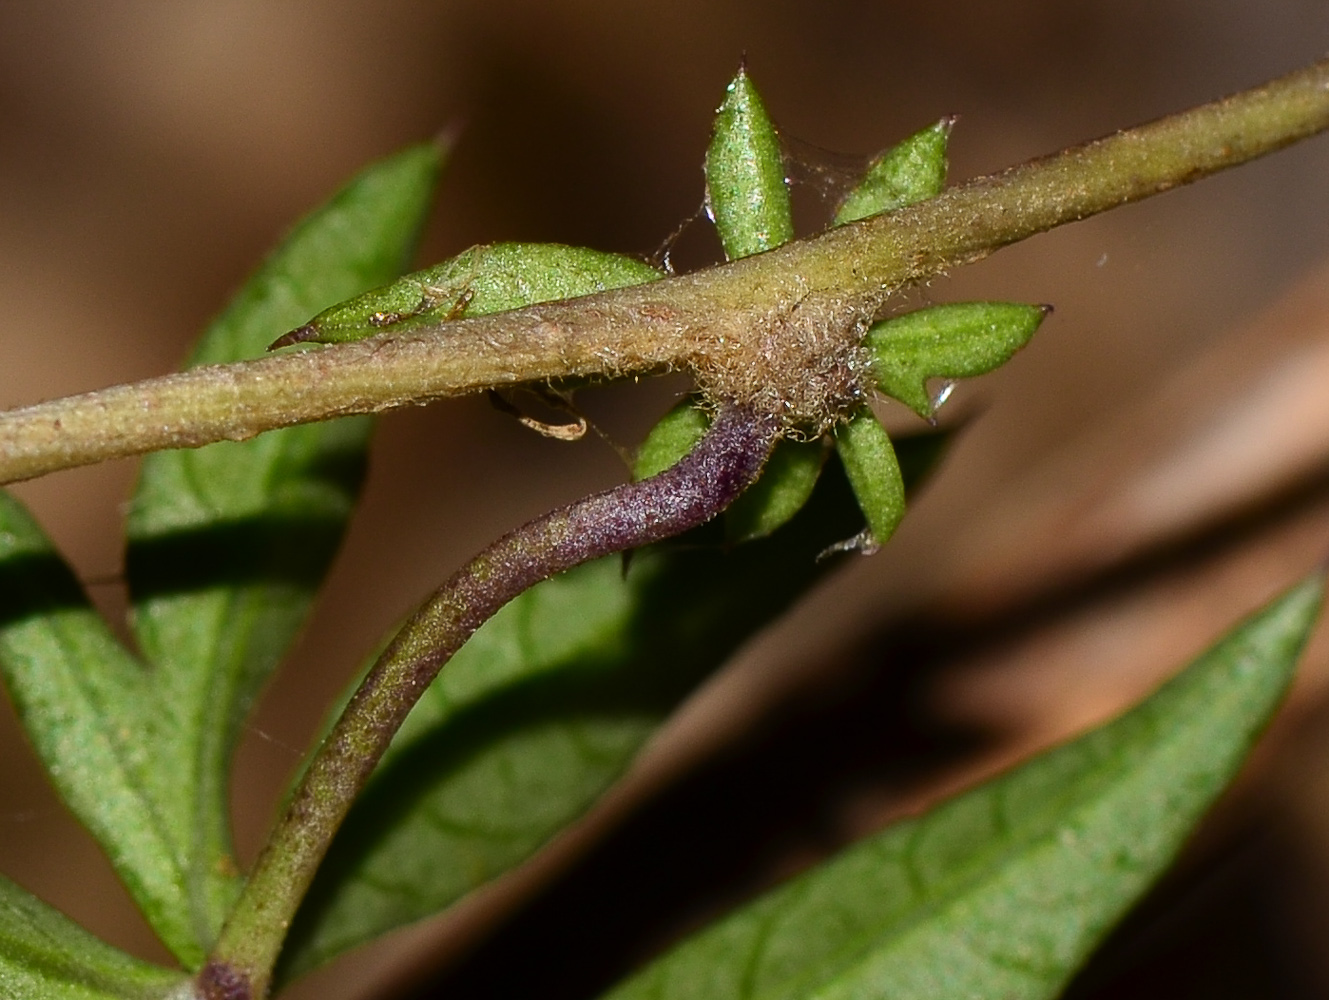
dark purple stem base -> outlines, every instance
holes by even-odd
[[[710,520],[724,509],[757,477],[779,434],[775,420],[731,404],[721,409],[706,436],[688,456],[662,474],[585,498],[532,521],[489,546],[433,593],[398,633],[366,677],[310,765],[288,809],[271,836],[223,932],[213,956],[197,981],[203,997],[224,982],[226,1000],[262,996],[286,931],[339,825],[413,706],[444,665],[485,621],[528,587],[589,560],[668,538]],[[245,984],[245,992],[234,993],[237,980]]]

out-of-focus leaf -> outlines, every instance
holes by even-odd
[[[1112,926],[1169,864],[1201,816],[1236,773],[1292,677],[1295,662],[1323,602],[1323,579],[1317,574],[1243,623],[1146,702],[1117,720],[911,821],[892,827],[704,930],[610,993],[612,1000],[732,997],[747,1000],[939,1000],[1052,1000]]]
[[[175,952],[200,961],[203,955],[189,919],[186,864],[181,847],[187,834],[183,819],[160,802],[155,771],[173,744],[161,734],[150,676],[116,640],[57,551],[23,506],[8,493],[0,490],[0,668],[23,727],[62,799],[105,849],[114,868],[159,934]]]
[[[638,551],[626,575],[617,556],[597,561],[530,589],[486,624],[444,670],[402,728],[389,754],[338,836],[293,927],[279,974],[287,980],[366,940],[435,912],[517,864],[584,812],[625,768],[665,715],[740,644],[796,600],[827,566],[816,558],[829,543],[859,530],[861,517],[837,462],[831,461],[805,509],[778,533],[726,552],[715,524],[674,544]]]
[[[632,471],[634,480],[646,479],[670,468],[690,452],[701,440],[710,424],[709,414],[697,405],[695,400],[688,398],[673,407],[653,428],[638,450]]]
[[[734,543],[746,542],[771,534],[796,514],[812,494],[825,457],[825,450],[820,440],[805,442],[783,440],[775,448],[759,479],[731,505],[724,515],[727,538]]]
[[[7,879],[0,877],[0,995],[11,1000],[160,1000],[172,996],[183,996],[184,974],[139,961],[100,940]]]
[[[834,225],[841,225],[934,197],[943,189],[947,171],[947,144],[954,119],[946,118],[912,136],[878,156],[869,167],[863,179],[843,200],[834,219]]]
[[[306,341],[326,343],[361,339],[389,330],[406,321],[435,322],[500,312],[546,301],[577,297],[663,278],[663,273],[643,261],[622,255],[557,244],[503,243],[473,247],[445,262],[411,274],[323,311],[307,324],[280,338],[273,347]]]
[[[154,745],[148,770],[156,813],[173,842],[167,856],[183,870],[182,898],[171,901],[170,929],[157,919],[153,924],[184,963],[195,966],[210,946],[239,884],[228,830],[228,769],[239,728],[252,700],[303,624],[359,495],[371,422],[368,418],[355,418],[270,432],[251,440],[146,456],[128,518],[126,565],[137,641],[151,669],[151,686],[140,713],[153,713]],[[274,336],[329,305],[390,279],[408,262],[431,201],[444,150],[430,143],[404,152],[366,169],[320,209],[302,221],[258,270],[201,340],[188,364],[218,363],[259,355]],[[137,897],[149,914],[166,904]]]
[[[865,408],[836,430],[836,446],[859,504],[867,521],[869,535],[863,547],[871,550],[888,540],[903,517],[906,504],[905,487],[895,450],[884,428],[869,410]]]
[[[718,110],[713,136],[705,158],[706,204],[729,261],[775,248],[793,237],[792,215],[779,139],[755,87],[742,67],[727,89],[725,99]]]
[[[872,326],[864,344],[870,350],[880,389],[928,419],[936,408],[925,383],[929,377],[967,377],[986,373],[1002,364],[1027,343],[1050,310],[1049,306],[994,302],[964,302],[930,307],[911,312]]]

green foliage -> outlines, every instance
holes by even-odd
[[[856,530],[857,514],[842,475],[828,475],[804,513],[769,539],[725,553],[712,526],[679,544],[659,546],[634,554],[626,574],[620,557],[601,559],[536,586],[492,618],[454,658],[418,704],[336,840],[292,931],[282,971],[288,978],[390,928],[435,912],[521,861],[586,809],[621,772],[669,711],[744,641],[794,601],[829,565],[815,558],[826,546]]]
[[[321,312],[306,325],[279,339],[273,346],[306,341],[327,343],[362,339],[409,321],[436,322],[500,312],[544,301],[571,298],[659,279],[664,274],[642,261],[622,255],[556,244],[503,243],[473,247],[445,262],[408,275]]]
[[[145,459],[128,517],[126,562],[134,635],[152,671],[154,693],[163,705],[162,748],[154,768],[175,797],[173,820],[185,834],[176,851],[185,864],[195,940],[210,946],[236,888],[228,831],[228,767],[239,729],[253,699],[303,624],[358,498],[372,422],[366,417],[276,431],[247,442],[155,453]],[[191,366],[260,355],[273,336],[319,309],[397,274],[409,260],[432,199],[443,151],[429,143],[370,168],[292,232],[202,338],[189,362]]]
[[[934,197],[942,191],[947,173],[947,147],[953,120],[948,118],[922,130],[878,156],[871,164],[858,184],[843,200],[835,216],[834,225],[841,225],[873,215],[889,211]]]
[[[896,825],[696,935],[609,995],[614,1000],[735,997],[743,1000],[969,998],[973,1000],[1051,1000],[1126,909],[1149,887],[1181,847],[1193,825],[1232,778],[1290,682],[1296,660],[1324,601],[1323,579],[1317,574],[1250,618],[1147,701],[1118,720],[910,821]]]
[[[865,404],[822,440],[780,442],[758,482],[717,522],[673,543],[587,564],[526,591],[481,628],[421,697],[338,834],[288,935],[277,978],[286,981],[359,943],[442,909],[520,863],[592,807],[668,714],[739,646],[793,603],[828,567],[821,554],[885,542],[905,512],[905,490],[935,458],[941,433],[895,445]],[[363,477],[371,423],[356,417],[146,458],[128,516],[126,566],[137,655],[126,650],[92,607],[75,576],[22,504],[0,492],[0,668],[24,728],[62,798],[98,841],[152,926],[186,969],[201,967],[240,890],[228,829],[228,770],[250,703],[300,630],[350,519]],[[611,994],[616,998],[1053,997],[1122,913],[1148,888],[1234,773],[1283,692],[1324,596],[1318,575],[1252,617],[1141,706],[1111,724],[848,851],[688,941]],[[372,166],[293,231],[202,338],[191,366],[255,357],[283,329],[276,345],[347,340],[657,280],[662,272],[634,258],[553,244],[494,243],[401,279],[429,204],[444,150],[430,144]],[[0,994],[33,1000],[132,1000],[190,995],[183,974],[142,963],[101,942],[0,876]],[[924,309],[874,325],[864,339],[878,387],[930,419],[929,378],[975,376],[1002,364],[1034,334],[1047,307],[965,302]],[[741,68],[719,110],[706,160],[706,202],[729,260],[772,249],[794,236],[779,138],[746,71]],[[935,197],[945,184],[948,119],[881,154],[837,211],[835,226]],[[645,479],[671,467],[706,434],[709,413],[692,397],[672,409],[641,445],[632,476]],[[251,967],[264,978],[281,933],[260,938],[269,957]]]
[[[166,724],[149,675],[119,643],[91,604],[71,571],[27,511],[7,493],[0,493],[0,667],[21,723],[61,797],[102,846],[145,915],[176,953],[198,963],[203,955],[191,918],[185,850],[190,827],[180,820],[182,799],[157,770],[168,743],[161,731]]]
[[[790,520],[803,506],[811,495],[819,476],[826,453],[821,441],[800,442],[786,439],[780,442],[774,450],[760,479],[741,496],[725,514],[727,539],[732,543],[740,543],[767,536]]]
[[[868,536],[864,540],[864,548],[871,551],[891,536],[905,513],[905,488],[895,450],[886,432],[873,414],[865,408],[836,430],[836,445],[855,495],[868,524]]]
[[[706,162],[708,206],[728,260],[771,249],[793,237],[792,217],[778,138],[747,70],[741,68],[720,108]],[[1029,339],[1045,311],[1041,308],[985,302],[926,309],[873,327],[867,339],[880,387],[930,419],[935,408],[925,386],[928,377],[977,375],[998,365]],[[944,186],[951,119],[944,119],[880,154],[842,203],[833,224],[840,225],[936,196]],[[903,482],[888,435],[865,407],[834,435],[869,527],[859,544],[872,552],[889,538],[905,512]],[[727,513],[730,541],[739,542],[769,534],[797,511],[815,484],[822,457],[820,448],[785,441],[776,451],[763,475]],[[688,419],[696,429],[696,438],[674,437],[672,431],[653,432],[642,451],[652,457],[649,467],[657,472],[682,457],[704,428],[704,416],[682,417],[677,410],[667,418],[675,428]]]
[[[134,630],[145,664],[120,646],[36,524],[7,495],[0,507],[0,582],[5,618],[0,627],[0,667],[30,738],[69,807],[97,838],[157,933],[187,967],[200,966],[237,891],[238,873],[230,851],[227,773],[236,736],[250,702],[298,630],[340,540],[363,474],[369,422],[360,418],[270,433],[249,442],[154,454],[146,458],[129,515],[126,564]],[[292,232],[200,341],[191,365],[259,355],[272,336],[326,305],[387,279],[407,261],[429,205],[443,150],[430,144],[407,151],[366,171]]]
[[[419,703],[338,837],[292,930],[278,975],[286,980],[386,930],[437,911],[525,858],[589,806],[626,765],[666,712],[742,639],[785,607],[817,571],[813,555],[854,530],[851,504],[839,517],[812,521],[821,537],[810,545],[807,530],[785,532],[741,557],[666,548],[635,555],[625,576],[620,559],[605,559],[538,586],[513,602],[476,634]],[[483,307],[521,307],[560,281],[559,292],[569,293],[567,261],[577,264],[578,292],[607,272],[583,263],[624,259],[559,248],[514,246],[489,287],[477,288],[477,262],[461,258],[326,312],[365,332],[366,316],[424,306],[436,319]],[[707,164],[709,190],[717,176],[733,184],[764,184],[762,196],[731,202],[716,217],[732,253],[755,252],[772,230],[772,213],[789,214],[782,170],[757,169],[750,153],[775,137],[751,82],[741,73],[720,116]],[[796,515],[814,490],[825,454],[821,443],[783,443],[759,482],[725,519],[730,541],[764,538]],[[632,475],[641,480],[669,468],[696,445],[709,425],[709,415],[687,398],[658,423],[639,450]],[[887,449],[902,510],[903,486],[888,443]],[[845,495],[841,476],[827,490]],[[547,282],[536,277],[552,261]]]
[[[634,480],[646,479],[670,468],[690,452],[703,437],[710,423],[709,416],[692,398],[687,398],[676,405],[656,424],[638,449],[632,471]]]
[[[717,114],[712,141],[708,149],[705,164],[707,207],[729,261],[775,248],[794,237],[792,212],[779,137],[745,68],[740,68]],[[794,516],[813,491],[824,455],[819,445],[784,441],[776,448],[761,476],[725,515],[730,542],[743,542],[768,535]]]
[[[13,1000],[150,1000],[164,997],[182,988],[184,977],[180,972],[163,969],[139,961],[104,943],[8,880],[0,876],[0,995]]]
[[[987,373],[1002,364],[1027,343],[1051,308],[1044,306],[994,302],[967,302],[923,308],[872,326],[864,342],[871,353],[879,387],[924,417],[931,417],[936,408],[925,381],[932,377],[965,377]]]
[[[994,369],[1028,341],[1048,310],[1044,307],[1002,303],[969,302],[926,308],[874,325],[865,339],[879,388],[930,420],[936,409],[926,384],[928,378],[974,376]],[[833,222],[837,226],[937,196],[944,186],[951,119],[944,119],[881,154],[870,166],[864,178],[844,199]],[[870,528],[866,546],[870,551],[890,537],[904,513],[904,496],[898,467],[888,435],[865,409],[836,431],[837,444]]]
[[[719,109],[705,163],[707,209],[720,237],[727,260],[733,260],[778,247],[793,237],[794,233],[782,153],[776,131],[747,72],[742,67],[727,89],[725,99]]]

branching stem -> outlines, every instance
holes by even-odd
[[[444,665],[482,623],[529,586],[591,559],[658,541],[710,520],[732,502],[759,473],[778,435],[778,422],[733,405],[722,407],[707,434],[690,455],[658,476],[599,493],[536,519],[489,546],[427,599],[384,651],[313,758],[285,814],[273,832],[197,983],[200,996],[244,1000],[263,996],[286,931],[338,826],[414,704]]]
[[[795,302],[821,340],[852,337],[895,290],[1042,231],[1150,196],[1272,151],[1329,127],[1329,61],[1323,61],[1252,90],[954,188],[934,199],[710,270],[594,296],[443,324],[436,328],[227,365],[212,366],[0,413],[0,482],[12,482],[61,469],[164,448],[193,447],[224,439],[245,439],[268,429],[353,413],[377,412],[498,385],[554,378],[689,367],[721,397],[744,398],[721,374],[744,371],[743,353],[781,353],[781,332],[800,333],[788,320]]]

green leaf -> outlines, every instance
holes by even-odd
[[[863,409],[836,430],[836,446],[858,502],[867,521],[869,535],[862,540],[864,550],[871,551],[889,539],[905,513],[905,486],[894,448],[884,428],[869,410]]]
[[[1295,663],[1323,601],[1323,579],[1317,574],[1239,626],[1149,700],[1116,721],[908,822],[894,826],[706,929],[609,994],[613,1000],[739,997],[749,1000],[886,1000],[985,1000],[1053,999],[1113,925],[1167,867],[1200,817],[1233,777],[1291,680]]]
[[[705,164],[707,210],[717,229],[727,259],[733,260],[777,247],[794,236],[792,213],[778,136],[744,67],[740,67],[718,112]],[[650,434],[640,450],[633,477],[639,480],[670,467],[689,452],[704,432],[710,418],[694,408],[690,414],[675,407]],[[792,479],[788,484],[767,481],[768,471],[748,492],[784,503],[805,486],[808,494],[815,480],[805,482],[805,464],[788,458],[773,459],[773,466]],[[763,501],[754,499],[740,515],[740,533],[745,537],[757,537],[766,523],[770,531],[798,509],[786,507],[764,514],[756,509]],[[785,469],[791,460],[795,468]]]
[[[959,378],[983,374],[1001,365],[1028,342],[1051,308],[1047,306],[996,302],[964,302],[925,308],[873,325],[865,340],[881,390],[928,419],[936,409],[925,383],[929,377]]]
[[[632,471],[633,479],[637,481],[651,477],[671,467],[688,454],[701,440],[710,424],[709,414],[699,406],[694,398],[687,397],[671,409],[652,429],[638,450]]]
[[[306,341],[326,343],[363,339],[408,322],[436,322],[505,311],[540,302],[576,297],[656,280],[664,274],[645,262],[622,255],[557,244],[503,243],[473,247],[448,261],[411,274],[323,311],[306,325],[280,338],[273,347]]]
[[[135,638],[152,670],[150,707],[156,714],[151,776],[156,807],[173,840],[171,855],[184,870],[183,899],[138,899],[172,950],[191,967],[202,960],[239,885],[228,830],[228,769],[240,726],[254,697],[299,630],[340,542],[358,496],[372,422],[366,417],[274,431],[249,441],[147,455],[129,513],[126,563]],[[260,354],[275,335],[328,305],[388,280],[408,262],[431,201],[444,150],[428,143],[373,165],[295,228],[206,333],[188,362],[192,365],[236,360]]]
[[[180,817],[169,812],[160,800],[154,774],[169,743],[162,739],[150,675],[118,642],[88,600],[69,567],[22,505],[8,493],[0,490],[0,667],[20,720],[51,781],[67,805],[106,850],[112,865],[155,927],[174,951],[202,960],[202,949],[194,941],[188,919],[185,863],[179,847],[183,834]]]
[[[757,481],[735,501],[725,513],[726,534],[730,543],[741,543],[769,535],[790,520],[809,499],[816,484],[826,453],[821,440],[805,442],[783,440],[776,447]]]
[[[820,441],[800,442],[785,440],[778,444],[758,479],[725,513],[726,536],[731,545],[767,536],[790,520],[809,498],[815,486],[826,453]],[[633,468],[633,480],[641,480],[669,468],[691,451],[701,439],[710,423],[709,415],[690,396],[674,407],[657,423],[639,449]]]
[[[719,235],[727,259],[732,260],[778,247],[793,237],[792,215],[779,139],[761,100],[744,67],[727,87],[725,99],[718,111],[713,136],[705,158],[706,206]]]
[[[183,996],[186,985],[182,973],[144,963],[99,940],[61,914],[0,875],[0,995],[15,1000],[158,1000],[170,996]]]
[[[943,189],[947,171],[947,150],[949,135],[955,120],[946,118],[910,137],[877,157],[869,167],[863,179],[843,200],[833,221],[837,226],[935,197]]]
[[[836,463],[830,463],[807,507],[786,527],[768,538],[726,552],[715,523],[675,544],[638,551],[625,574],[618,556],[596,561],[532,588],[488,622],[449,664],[407,720],[389,754],[339,834],[290,933],[278,978],[287,980],[382,932],[436,912],[519,863],[587,809],[620,774],[668,712],[753,633],[782,612],[834,561],[816,561],[828,543],[855,531],[862,520]]]

